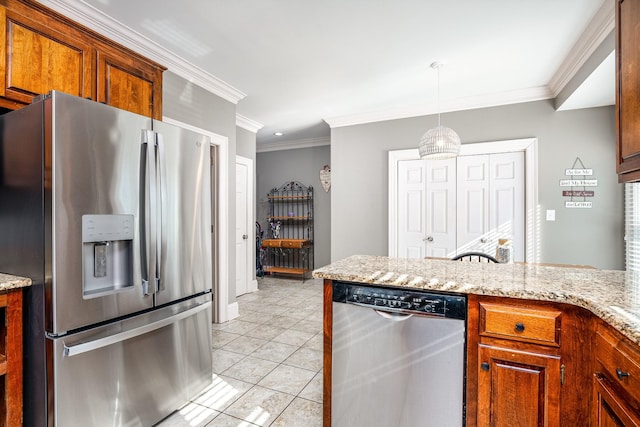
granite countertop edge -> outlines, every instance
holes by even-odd
[[[31,286],[32,282],[31,279],[2,273],[0,273],[0,292]]]
[[[640,273],[633,274],[623,271],[537,265],[533,264],[492,264],[423,259],[403,259],[380,256],[354,255],[313,271],[314,278],[348,281],[389,287],[412,288],[453,293],[514,298],[570,304],[590,311],[635,343],[640,346]]]

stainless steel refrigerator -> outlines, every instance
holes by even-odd
[[[91,101],[53,91],[25,108],[0,116],[0,271],[32,278],[33,286],[25,290],[24,325],[25,398],[24,417],[25,426],[149,426],[164,418],[212,382],[211,337],[212,289],[210,143],[206,136]]]

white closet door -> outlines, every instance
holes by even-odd
[[[449,258],[455,254],[457,237],[456,226],[456,158],[452,159],[426,161],[427,183],[426,193],[427,199],[426,207],[427,211],[426,246],[426,256]]]
[[[440,257],[450,257],[455,253],[456,245],[455,193],[456,189],[456,166],[455,159],[434,161],[416,160],[403,160],[398,163],[398,256],[407,258]]]
[[[525,257],[525,224],[525,211],[524,188],[525,177],[524,154],[520,152],[495,154],[490,156],[490,176],[491,226],[492,234],[496,237],[495,242],[497,246],[497,239],[507,238],[512,240],[513,261],[524,261]]]
[[[494,255],[499,239],[511,239],[513,248],[513,257],[515,261],[524,261],[524,249],[525,245],[524,224],[525,207],[524,196],[524,154],[520,152],[473,156],[462,156],[458,158],[458,207],[457,211],[458,227],[458,252],[478,251]]]
[[[426,254],[425,240],[426,232],[426,163],[422,160],[404,160],[398,162],[398,242],[398,257],[407,258],[423,258]]]
[[[489,238],[490,222],[489,188],[490,181],[489,155],[458,156],[457,169],[457,247],[458,253],[472,251],[478,251],[492,254],[491,243]],[[495,243],[492,250],[495,251]]]

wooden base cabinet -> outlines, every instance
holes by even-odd
[[[506,348],[479,345],[478,398],[479,403],[477,425],[482,426],[508,427],[521,426],[560,426],[560,406],[561,368],[560,357],[556,355],[538,354]]]
[[[592,426],[629,426],[640,427],[640,351],[638,347],[602,321],[596,319],[593,347],[593,373]]]
[[[640,419],[633,409],[629,407],[625,401],[619,396],[618,396],[611,383],[602,374],[594,374],[594,380],[593,415],[593,419],[591,425],[594,427],[640,427]]]
[[[590,314],[582,309],[558,304],[515,299],[469,295],[468,302],[469,312],[468,317],[466,427],[530,427],[589,426],[589,399],[584,399],[584,391],[590,389],[589,361],[590,337]]]

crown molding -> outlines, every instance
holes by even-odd
[[[444,113],[458,111],[493,107],[497,106],[529,102],[553,98],[551,91],[547,86],[542,86],[525,89],[521,89],[500,93],[461,98],[442,103],[440,113]],[[331,128],[362,124],[421,116],[437,114],[438,110],[433,107],[428,108],[416,108],[398,109],[324,118]]]
[[[577,73],[589,58],[615,28],[615,2],[612,0],[605,0],[590,22],[586,29],[571,49],[565,60],[556,72],[552,77],[548,85],[553,93],[553,97],[556,97]]]
[[[256,149],[256,153],[277,151],[304,148],[310,148],[330,145],[330,138],[326,137],[320,137],[318,138],[312,138],[288,141],[264,143],[257,144]]]
[[[168,70],[226,100],[235,104],[245,97],[244,93],[216,77],[199,68],[158,44],[131,29],[81,0],[36,0],[41,4],[54,10],[88,28],[154,61],[166,66]]]
[[[263,127],[264,125],[256,121],[236,113],[236,126],[240,127],[248,131],[255,133]]]

